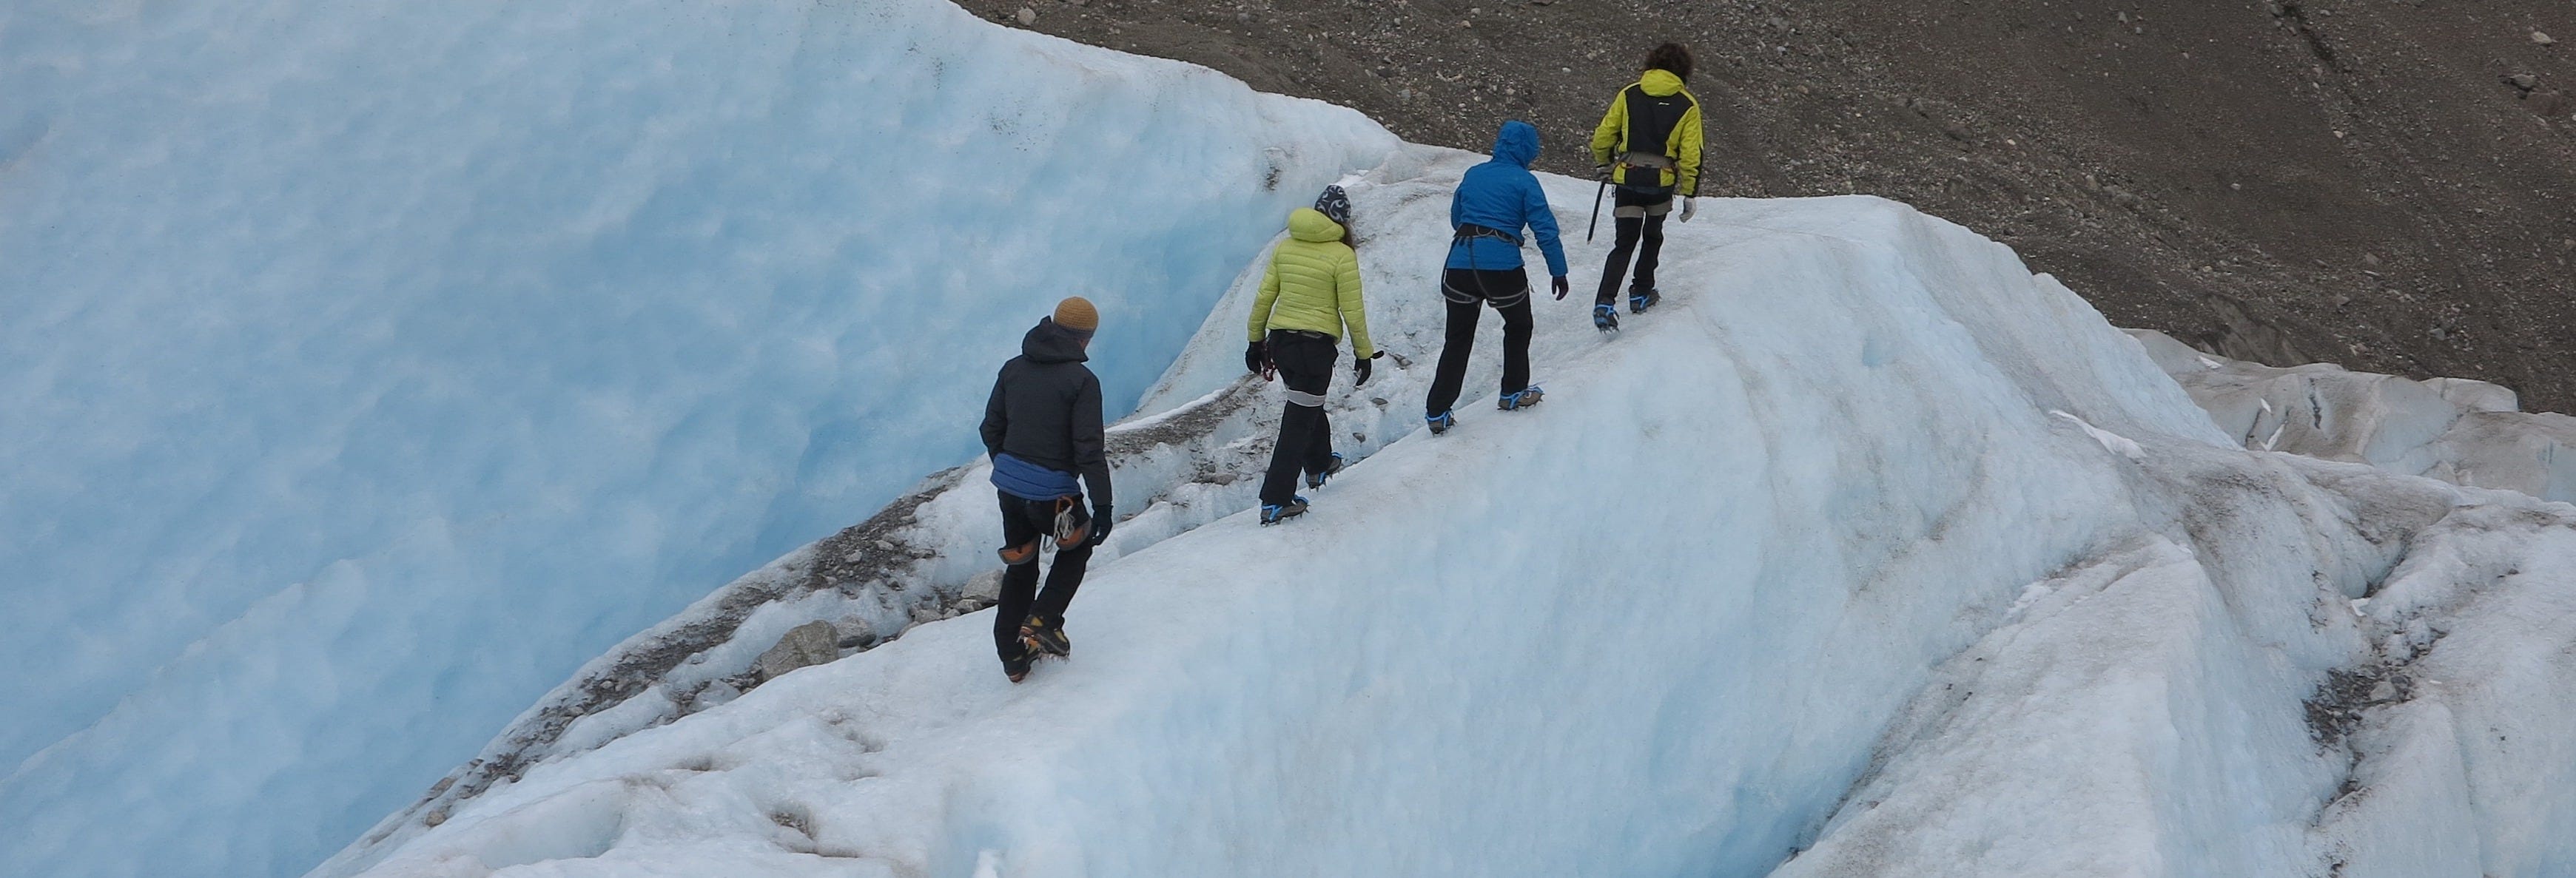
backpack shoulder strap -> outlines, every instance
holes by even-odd
[[[1644,108],[1642,102],[1646,97],[1641,82],[1631,84],[1621,90],[1620,99],[1625,106],[1619,144],[1615,154],[1632,151],[1633,135],[1639,120],[1639,114]]]

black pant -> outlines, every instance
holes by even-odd
[[[1482,306],[1491,305],[1502,317],[1505,351],[1501,390],[1506,395],[1526,389],[1529,379],[1529,347],[1533,326],[1528,280],[1525,269],[1489,270],[1451,268],[1443,272],[1443,293],[1448,305],[1444,347],[1426,405],[1427,416],[1449,411],[1459,397]]]
[[[1063,614],[1083,580],[1093,549],[1088,544],[1057,551],[1043,594],[1036,592],[1040,564],[1033,550],[1028,562],[1005,567],[997,605],[994,633],[998,653],[1005,662],[1025,657],[1018,631],[1026,618],[1034,614],[1051,626],[1061,626]],[[1052,540],[1058,500],[1029,500],[998,491],[1007,549]],[[1089,512],[1079,495],[1072,498],[1073,514],[1088,522]]]
[[[1613,304],[1619,283],[1628,273],[1632,251],[1635,256],[1635,270],[1632,290],[1654,289],[1666,214],[1638,217],[1618,217],[1614,219],[1614,246],[1607,258],[1596,297],[1596,304]],[[1675,198],[1671,192],[1642,193],[1622,187],[1615,192],[1614,203],[1619,208],[1647,208],[1668,204]]]
[[[1290,396],[1285,407],[1274,452],[1261,487],[1260,502],[1265,505],[1284,505],[1294,498],[1299,473],[1320,474],[1330,465],[1332,450],[1329,417],[1322,405],[1338,355],[1337,339],[1319,334],[1295,331],[1273,331],[1267,337],[1266,350]]]

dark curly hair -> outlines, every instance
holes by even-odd
[[[1691,76],[1693,60],[1688,49],[1677,43],[1663,43],[1650,51],[1643,66],[1643,70],[1664,70],[1687,82]]]

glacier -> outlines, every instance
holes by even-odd
[[[2278,368],[2206,354],[2153,330],[2130,330],[2153,359],[2208,411],[2214,421],[2248,448],[2285,451],[2325,459],[2349,461],[2464,485],[2512,490],[2548,500],[2576,502],[2576,451],[2562,452],[2576,447],[2576,418],[2556,413],[2521,411],[2515,391],[2489,382],[2452,378],[2413,380],[2398,376],[2355,372],[2327,363]]]
[[[746,569],[826,534],[978,447],[963,430],[990,376],[953,358],[1015,340],[1021,312],[1078,292],[1104,303],[1102,378],[1112,403],[1132,402],[1153,381],[1285,209],[1346,172],[1377,165],[1397,140],[1354,111],[1255,92],[1211,71],[983,25],[951,5],[921,2],[552,8],[489,1],[424,5],[30,0],[0,12],[0,338],[0,470],[0,665],[0,875],[296,875],[413,795],[582,662]]]
[[[1712,200],[1667,245],[1665,305],[1602,337],[1577,301],[1539,301],[1537,409],[1493,410],[1499,328],[1486,320],[1457,432],[1422,435],[1417,408],[1438,350],[1446,196],[1474,155],[1404,144],[1348,110],[1257,94],[1218,74],[989,26],[938,0],[573,11],[475,3],[417,9],[32,2],[0,14],[0,309],[0,402],[35,426],[0,438],[18,483],[0,504],[8,720],[0,729],[0,874],[321,876],[1407,874],[2551,876],[2576,873],[2576,515],[2557,456],[2564,418],[2518,413],[2499,387],[2220,362],[2148,333],[2125,334],[1999,243],[1881,199]],[[998,532],[968,426],[989,374],[1048,303],[1078,291],[1105,307],[1096,369],[1136,414],[1111,429],[1124,517],[1069,618],[1077,653],[1012,687],[984,636]],[[1281,398],[1239,367],[1242,314],[1276,223],[1327,181],[1351,188],[1374,334],[1393,355],[1367,387],[1332,390],[1339,447],[1357,461],[1300,521],[1264,530],[1245,515]],[[829,623],[840,660],[772,674],[762,651],[812,622]],[[1561,226],[1579,225],[1591,183],[1546,176]],[[1609,246],[1568,240],[1580,290]]]
[[[716,702],[691,696],[710,672],[681,669],[645,684],[653,711],[597,714],[616,734],[562,739],[470,795],[435,792],[318,870],[316,876],[1399,874],[1774,875],[2554,875],[2576,867],[2563,716],[2576,701],[2576,567],[2576,507],[2347,462],[2243,448],[2133,339],[1998,243],[1877,198],[1711,202],[1698,222],[1668,229],[1666,303],[1610,339],[1590,330],[1582,301],[1540,301],[1535,375],[1551,396],[1531,412],[1494,412],[1492,327],[1456,432],[1434,438],[1414,428],[1441,324],[1435,286],[1448,191],[1474,156],[1416,147],[1349,181],[1375,336],[1403,358],[1364,388],[1338,382],[1329,405],[1359,459],[1295,523],[1261,529],[1244,510],[1279,396],[1236,363],[1249,269],[1113,442],[1122,482],[1150,499],[1112,538],[1067,620],[1077,651],[1016,687],[1001,678],[973,603],[892,620],[901,636]],[[925,482],[872,545],[903,560],[849,582],[828,571],[849,542],[794,553],[737,586],[775,588],[766,626],[701,654],[738,663],[792,621],[883,628],[895,597],[971,590],[998,538],[978,463]],[[1562,221],[1590,194],[1588,182],[1544,176]]]

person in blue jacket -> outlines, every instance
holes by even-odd
[[[1435,435],[1454,426],[1453,405],[1459,395],[1482,306],[1492,306],[1503,319],[1504,348],[1499,408],[1510,411],[1538,403],[1542,390],[1529,382],[1529,348],[1533,326],[1529,283],[1522,256],[1524,226],[1535,238],[1551,274],[1554,297],[1562,301],[1569,289],[1567,266],[1555,220],[1541,185],[1529,167],[1541,152],[1537,130],[1527,122],[1515,120],[1503,123],[1492,150],[1493,159],[1467,170],[1452,198],[1451,218],[1454,234],[1443,273],[1442,292],[1447,302],[1445,344],[1426,404],[1426,423]]]

